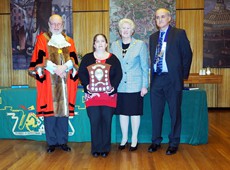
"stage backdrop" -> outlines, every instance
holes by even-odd
[[[176,14],[175,8],[176,0],[110,0],[110,42],[112,42],[119,38],[118,29],[118,24],[119,20],[123,18],[127,18],[131,19],[135,22],[136,26],[136,28],[134,36],[136,38],[145,41],[148,45],[149,37],[152,33],[153,33],[157,31],[157,29],[155,23],[155,11],[159,8],[166,8],[170,10],[172,14],[172,26],[175,26],[175,12]]]
[[[203,67],[222,68],[230,68],[230,0],[205,0],[204,19],[204,39],[203,37],[204,42],[203,57],[204,57],[203,62]]]
[[[10,5],[11,9],[11,21],[12,43],[13,69],[28,69],[33,50],[36,40],[36,36],[41,32],[48,31],[48,21],[49,17],[53,14],[57,14],[61,15],[65,23],[64,30],[68,35],[72,37],[72,0],[64,0],[66,1],[60,0],[12,0]]]

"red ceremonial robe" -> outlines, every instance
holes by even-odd
[[[78,75],[76,72],[78,69],[78,63],[76,51],[75,47],[74,42],[71,38],[64,34],[63,34],[67,42],[71,43],[71,46],[59,49],[55,47],[47,45],[52,33],[43,33],[38,35],[36,44],[34,50],[29,68],[29,74],[36,78],[37,92],[37,116],[46,116],[44,117],[53,116],[58,116],[55,112],[59,109],[61,111],[64,109],[58,104],[63,103],[63,97],[67,97],[69,116],[74,116],[74,110],[77,90],[78,84]],[[54,82],[60,82],[60,77],[55,74],[53,75],[45,69],[47,61],[47,59],[58,65],[60,65],[59,54],[61,50],[64,59],[64,63],[71,60],[73,64],[73,68],[68,71],[66,79],[66,90],[67,96],[66,94],[62,95],[63,91],[57,86],[53,86]],[[42,75],[39,76],[38,69],[42,69]],[[73,74],[75,70],[75,74]]]

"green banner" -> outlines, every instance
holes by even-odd
[[[39,117],[36,117],[36,88],[0,88],[0,139],[28,139],[41,141],[45,141],[45,134],[43,122],[43,118]],[[208,143],[208,117],[206,93],[204,90],[194,90],[192,91],[183,91],[182,112],[182,122],[181,143],[186,143],[195,145]],[[75,116],[69,118],[69,142],[86,142],[91,140],[89,119],[86,112],[84,101],[84,94],[83,89],[79,86],[77,94],[77,98],[75,108]],[[141,118],[141,123],[139,131],[138,142],[141,143],[151,143],[151,131],[152,127],[150,106],[150,102],[149,100],[150,96],[148,92],[144,99],[144,114]],[[113,116],[111,141],[114,143],[119,143],[121,139],[121,133],[119,121],[119,116]],[[163,123],[163,127],[162,131],[163,143],[168,143],[168,134],[170,130],[170,118],[168,108],[166,105]],[[131,138],[131,128],[130,126],[129,135],[129,141]]]

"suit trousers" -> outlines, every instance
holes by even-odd
[[[152,143],[159,144],[161,143],[163,139],[161,135],[162,131],[162,126],[164,110],[166,102],[168,103],[171,121],[171,131],[169,135],[168,134],[169,142],[169,146],[178,147],[179,143],[180,143],[181,125],[181,112],[182,94],[182,90],[176,90],[174,85],[173,84],[170,79],[169,74],[165,74],[159,75],[155,74],[152,80],[150,88],[150,96],[152,119]]]
[[[48,145],[57,145],[66,144],[68,141],[68,117],[55,117],[51,116],[53,117],[44,117],[44,124],[45,128],[46,138]]]
[[[91,153],[96,152],[109,152],[111,148],[111,131],[112,117],[114,113],[115,109],[115,108],[110,107],[106,106],[89,106],[91,107],[87,107],[87,113],[90,121],[91,129]]]

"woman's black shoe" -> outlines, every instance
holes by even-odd
[[[127,141],[125,145],[119,145],[118,149],[121,150],[125,149],[125,148],[128,144],[128,143]]]
[[[130,146],[129,151],[133,151],[137,150],[138,146],[138,142],[135,147]]]

